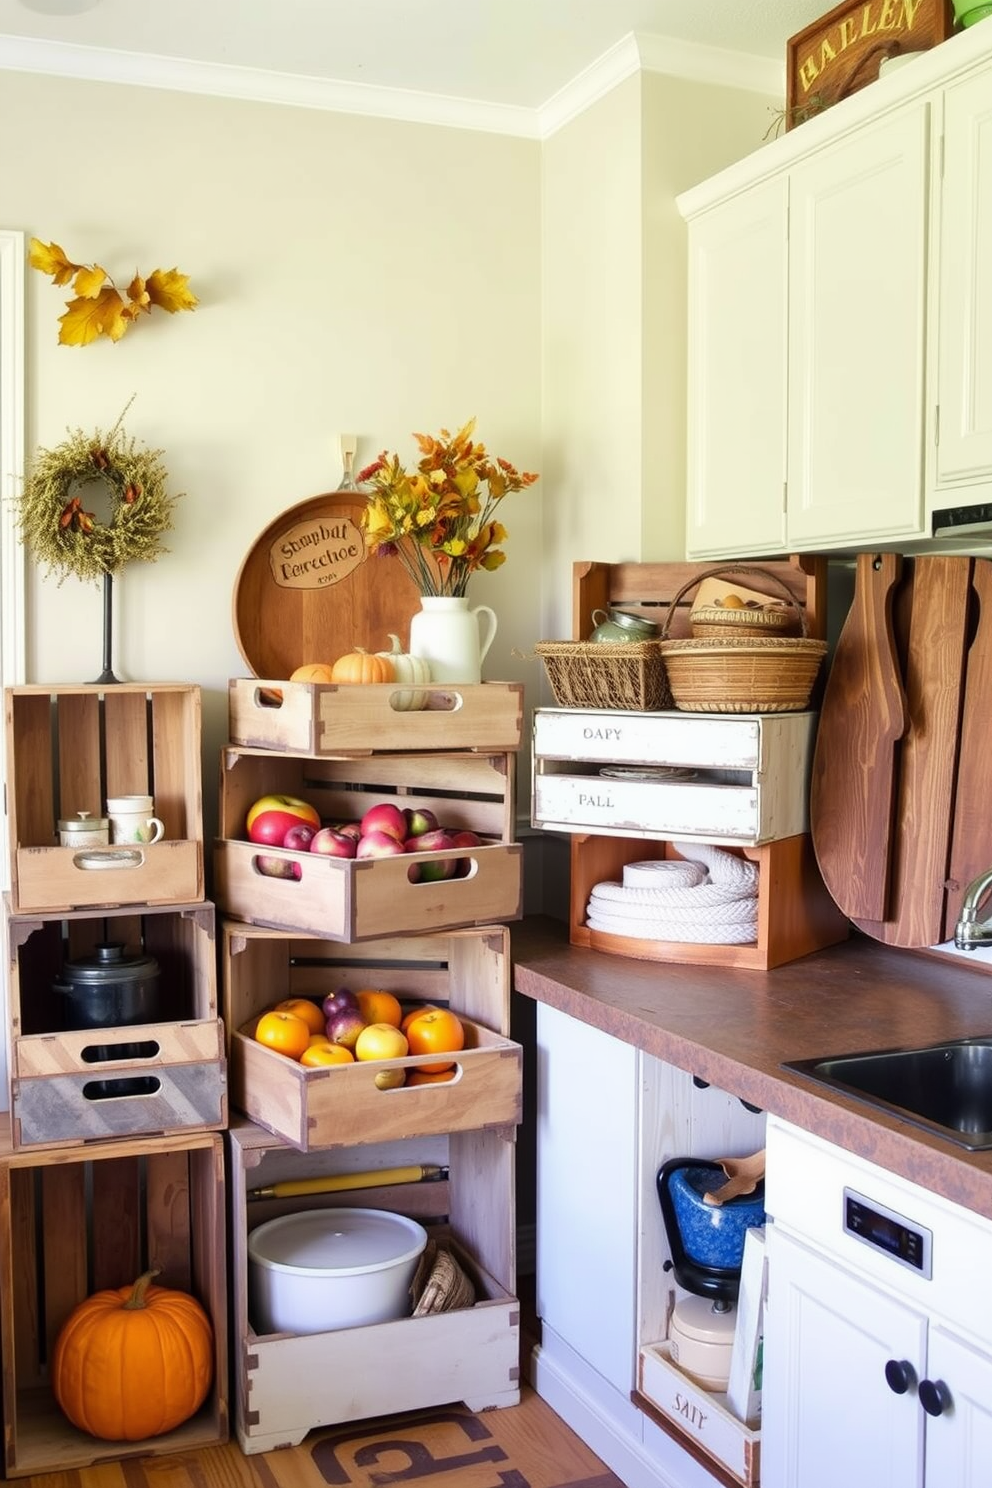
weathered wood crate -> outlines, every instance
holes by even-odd
[[[7,801],[12,905],[17,913],[47,912],[130,904],[192,903],[204,895],[201,762],[201,700],[199,687],[185,684],[123,684],[105,690],[99,685],[14,687],[6,689]],[[59,845],[58,820],[85,811],[94,817],[104,816],[108,795],[152,794],[156,813],[165,825],[164,839],[130,854],[139,860],[115,867],[110,854],[94,866],[92,853]]]
[[[635,1403],[669,1434],[689,1445],[695,1455],[723,1470],[727,1476],[719,1479],[746,1488],[756,1488],[760,1481],[760,1431],[748,1427],[730,1412],[725,1393],[704,1390],[672,1363],[667,1341],[641,1346],[638,1358],[638,1388],[634,1396]]]
[[[521,744],[523,684],[493,682],[418,688],[389,684],[348,686],[240,678],[229,681],[229,740],[234,744],[320,756],[361,756],[388,751],[453,750],[516,751]],[[403,704],[411,691],[425,694],[426,707],[406,710]]]
[[[301,1154],[251,1123],[236,1121],[229,1131],[235,1429],[242,1452],[252,1454],[299,1443],[315,1427],[463,1401],[474,1411],[519,1403],[519,1304],[515,1297],[514,1129],[463,1132],[341,1149],[332,1154]],[[284,1212],[356,1204],[399,1211],[418,1219],[436,1238],[447,1239],[476,1286],[474,1306],[436,1315],[304,1336],[256,1334],[250,1315],[247,1239],[252,1228]],[[444,1171],[441,1179],[292,1197],[251,1197],[252,1192],[285,1182],[322,1176],[361,1175],[416,1164],[436,1164]]]
[[[808,831],[808,788],[817,718],[815,713],[752,715],[623,712],[598,710],[538,709],[534,714],[532,824],[537,827],[648,838],[658,835],[716,843],[757,845]]]
[[[770,969],[847,938],[851,927],[823,886],[808,833],[760,845],[727,849],[759,865],[757,941],[749,944],[718,944],[663,941],[590,930],[585,921],[591,889],[600,882],[622,882],[624,866],[635,862],[679,858],[669,841],[595,835],[573,834],[571,840],[570,943],[608,953],[648,960]]]
[[[436,752],[409,755],[391,754],[344,760],[320,759],[231,746],[221,751],[220,794],[220,839],[215,848],[215,897],[219,907],[232,917],[263,926],[349,942],[387,936],[514,920],[522,915],[522,849],[514,841],[514,756],[509,753]],[[379,801],[432,809],[443,826],[474,831],[486,840],[483,846],[418,855],[419,862],[455,858],[469,861],[466,875],[434,882],[409,882],[410,857],[352,860],[261,847],[244,840],[247,811],[256,800],[273,792],[309,800],[325,822],[358,820]],[[260,859],[295,864],[299,877],[271,877],[261,871]]]
[[[224,1027],[218,1012],[215,908],[209,901],[184,907],[113,910],[102,916],[76,911],[64,917],[13,915],[5,895],[3,925],[9,973],[7,1044],[12,1147],[73,1146],[106,1139],[223,1128],[227,1121],[227,1074]],[[164,1016],[156,1022],[118,1028],[70,1029],[71,1011],[52,986],[66,961],[92,954],[96,944],[110,940],[123,942],[127,955],[143,952],[158,960]]]
[[[427,1134],[520,1123],[522,1049],[508,1039],[510,979],[509,933],[504,925],[384,940],[349,947],[228,921],[222,927],[223,1007],[230,1034],[231,1099],[234,1107],[302,1151],[342,1147],[400,1137],[412,1131]],[[375,1076],[385,1068],[415,1069],[438,1061],[436,1056],[415,1056],[324,1068],[307,1068],[256,1042],[252,1035],[259,1015],[282,998],[303,997],[318,1001],[338,986],[385,988],[403,1000],[448,1006],[459,1015],[466,1032],[466,1046],[454,1059],[456,1070],[451,1082],[379,1090]]]
[[[64,1474],[106,1461],[195,1451],[221,1444],[228,1439],[228,1328],[223,1137],[215,1133],[106,1143],[77,1157],[64,1151],[12,1152],[4,1115],[0,1120],[0,1347],[2,1358],[6,1477],[11,1478],[58,1472]],[[125,1286],[150,1267],[160,1268],[159,1283],[193,1294],[210,1315],[214,1333],[214,1382],[201,1411],[173,1431],[143,1442],[113,1442],[97,1439],[74,1428],[59,1410],[50,1389],[48,1370],[55,1339],[73,1308],[97,1289]]]

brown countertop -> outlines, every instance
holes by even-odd
[[[992,1152],[970,1153],[941,1138],[782,1069],[781,1062],[890,1047],[923,1045],[947,1039],[992,1034],[992,977],[957,960],[889,948],[861,936],[768,972],[642,961],[603,954],[569,945],[567,926],[550,918],[533,918],[512,927],[515,990],[705,1080],[959,1204],[992,1218]]]

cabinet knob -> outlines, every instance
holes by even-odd
[[[949,1389],[942,1380],[932,1381],[928,1379],[922,1379],[919,1385],[919,1396],[920,1402],[927,1414],[934,1417],[940,1416],[943,1412],[951,1407],[952,1402]]]
[[[915,1383],[915,1371],[909,1361],[890,1359],[885,1364],[885,1376],[886,1382],[893,1393],[900,1395],[905,1394]]]

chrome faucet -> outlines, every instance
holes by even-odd
[[[972,881],[966,889],[959,918],[955,928],[954,939],[955,946],[962,950],[974,950],[986,945],[992,945],[992,916],[983,920],[979,919],[978,906],[992,885],[992,868]]]

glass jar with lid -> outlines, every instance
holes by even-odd
[[[76,816],[58,820],[58,827],[60,846],[77,849],[86,847],[105,846],[109,844],[109,819],[104,817],[94,817],[87,811],[80,810]]]

